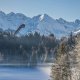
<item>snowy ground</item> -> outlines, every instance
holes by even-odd
[[[30,68],[20,68],[6,67],[0,67],[0,80],[46,80],[50,79],[50,67],[44,67]]]

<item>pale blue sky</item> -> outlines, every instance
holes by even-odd
[[[72,21],[78,18],[79,20],[80,18],[80,0],[0,0],[0,10],[1,10],[6,13],[14,12],[17,13],[22,13],[26,15],[27,16],[31,17],[35,16],[39,14],[44,14],[45,13],[54,18],[55,19],[60,18],[61,17],[65,19],[65,20]]]

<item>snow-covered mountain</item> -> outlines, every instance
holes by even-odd
[[[78,20],[78,19],[73,22],[69,22],[61,18],[57,19],[54,19],[46,14],[35,16],[31,18],[30,17],[26,17],[24,14],[18,13],[14,13],[12,12],[8,14],[3,13],[5,12],[0,11],[0,31],[1,29],[6,30],[16,30],[19,26],[20,25],[24,23],[26,25],[25,28],[20,31],[20,33],[25,35],[26,34],[30,33],[34,33],[35,31],[40,33],[41,35],[45,34],[43,35],[50,35],[48,34],[52,33],[56,36],[58,37],[67,36],[70,32],[74,31],[73,32],[76,30],[79,30],[80,28],[80,20]]]

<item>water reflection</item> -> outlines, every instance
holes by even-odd
[[[43,68],[38,67],[36,68],[32,68],[26,67],[28,68],[24,68],[18,67],[20,68],[12,67],[0,67],[0,80],[48,80],[49,78],[49,76],[46,72],[45,74],[45,69],[47,68],[43,67],[45,68],[41,67]]]

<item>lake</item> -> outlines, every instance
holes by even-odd
[[[50,79],[50,67],[38,67],[34,68],[24,67],[16,67],[18,68],[14,67],[0,67],[0,80],[46,80]]]

